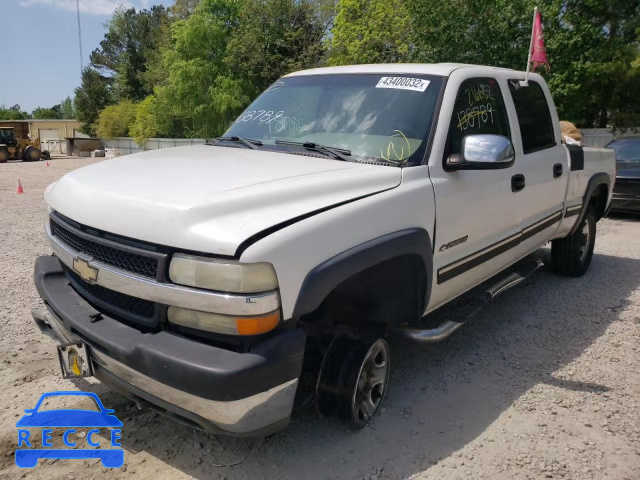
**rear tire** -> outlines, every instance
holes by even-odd
[[[0,148],[0,163],[6,163],[9,158],[9,152],[7,148],[3,146],[1,147]]]
[[[23,154],[23,161],[27,162],[36,161],[40,159],[41,154],[40,150],[33,146],[28,146],[25,150]]]
[[[551,249],[552,265],[555,272],[563,275],[576,277],[581,276],[587,271],[591,262],[595,243],[596,231],[596,216],[593,208],[589,206],[587,212],[575,232],[571,235],[562,239],[553,240]]]

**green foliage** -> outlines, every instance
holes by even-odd
[[[406,0],[413,22],[413,61],[428,62],[454,62],[501,66],[521,70],[525,68],[531,31],[533,7],[538,4],[543,17],[545,41],[551,71],[545,74],[561,118],[574,122],[580,127],[633,126],[639,123],[640,97],[634,93],[640,81],[640,71],[632,66],[640,47],[640,0],[537,0],[458,0],[437,3],[420,0]]]
[[[274,80],[292,71],[328,64],[332,65],[412,61],[417,62],[453,62],[500,66],[520,70],[525,68],[531,32],[533,8],[537,4],[543,16],[550,72],[545,73],[561,117],[584,127],[603,126],[623,127],[640,125],[640,96],[635,93],[640,81],[640,0],[452,0],[438,3],[421,0],[177,0],[171,8],[157,7],[140,11],[122,8],[115,13],[101,46],[92,53],[90,67],[83,73],[82,86],[76,91],[75,108],[86,133],[91,133],[101,108],[126,99],[140,104],[130,129],[139,140],[156,136],[215,137],[224,131],[237,114]],[[68,118],[71,104],[69,98],[60,105],[61,116]],[[0,108],[0,117],[20,113]]]
[[[561,117],[568,119],[583,127],[635,127],[640,125],[640,97],[636,94],[640,81],[640,70],[632,66],[640,55],[640,0],[609,0],[605,2],[594,0],[570,1],[548,0],[545,4],[548,14],[544,17],[545,27],[545,38],[552,69],[548,81]]]
[[[415,47],[411,56],[412,61],[431,63],[446,62],[465,63],[523,69],[526,63],[530,39],[534,5],[540,3],[536,0],[454,0],[443,2],[426,2],[422,0],[406,0],[413,24],[412,40]],[[546,23],[546,11],[541,9]]]
[[[165,125],[166,118],[163,114],[163,109],[155,96],[151,95],[137,105],[135,121],[130,127],[129,133],[134,139],[138,145],[144,145],[147,139],[162,135],[167,135],[171,128],[170,123]]]
[[[71,97],[67,96],[60,104],[60,111],[61,117],[59,118],[66,119],[76,119],[76,113],[73,102]]]
[[[170,7],[170,14],[177,19],[184,20],[188,19],[194,12],[196,7],[200,2],[200,0],[176,0],[175,4]]]
[[[109,139],[117,137],[129,136],[130,129],[136,120],[137,106],[129,100],[125,100],[117,104],[108,106],[100,112],[96,125],[94,126],[96,134],[100,137]]]
[[[29,118],[29,114],[21,110],[20,105],[14,105],[8,108],[3,104],[0,107],[0,120],[23,120]]]
[[[321,8],[324,3],[308,0],[247,0],[228,46],[225,62],[231,72],[251,86],[250,97],[255,96],[284,74],[303,69],[312,68],[318,65],[325,54],[325,49],[322,41],[331,18],[326,8]]]
[[[61,113],[61,105],[57,104],[50,108],[45,108],[39,107],[33,110],[31,117],[35,119],[58,119],[62,118]]]
[[[152,91],[145,82],[144,75],[147,70],[147,63],[150,57],[154,56],[163,40],[164,28],[168,21],[168,13],[164,6],[154,6],[147,10],[137,11],[133,8],[121,8],[116,11],[111,19],[107,24],[107,32],[98,49],[94,50],[91,55],[91,67],[112,80],[116,100],[129,99],[135,101],[143,100]]]
[[[87,67],[82,71],[82,82],[80,87],[76,88],[74,105],[77,115],[77,119],[84,124],[80,129],[85,134],[93,136],[95,135],[94,125],[97,120],[101,110],[112,103],[112,94],[110,84],[110,79],[103,76],[94,69]]]
[[[244,104],[249,98],[244,98],[236,83],[229,78],[229,72],[224,63],[228,40],[237,24],[242,2],[238,0],[203,0],[196,8],[194,14],[187,20],[176,21],[172,26],[173,46],[165,55],[165,64],[168,71],[168,83],[156,89],[156,94],[160,102],[168,106],[168,113],[175,118],[184,119],[184,133],[191,137],[211,137],[219,134],[230,120],[229,111],[240,102]],[[233,93],[229,95],[220,90],[233,89]]]
[[[402,62],[407,60],[411,49],[411,19],[404,0],[339,0],[337,7],[337,13],[330,43],[329,65],[345,65],[349,64]],[[436,2],[421,2],[430,8]]]

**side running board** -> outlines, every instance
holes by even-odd
[[[522,260],[509,269],[486,282],[472,291],[466,294],[459,300],[454,301],[452,305],[443,307],[442,312],[438,311],[431,315],[424,317],[425,328],[418,328],[407,326],[398,327],[394,333],[403,338],[419,343],[433,343],[441,341],[447,338],[477,314],[485,306],[498,295],[519,284],[536,271],[543,265],[542,260],[534,255]]]

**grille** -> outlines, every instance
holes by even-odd
[[[134,297],[96,285],[89,284],[71,270],[65,269],[77,290],[91,302],[119,316],[132,317],[142,317],[146,319],[152,319],[155,315],[155,303],[150,301]]]
[[[158,261],[157,259],[121,250],[86,239],[72,232],[52,219],[51,220],[51,233],[59,238],[66,244],[81,253],[86,254],[103,263],[146,277],[156,279],[158,270]]]

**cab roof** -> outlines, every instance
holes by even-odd
[[[442,76],[449,76],[455,70],[465,68],[485,69],[488,71],[508,71],[521,73],[519,71],[497,67],[474,65],[469,64],[453,63],[424,64],[414,63],[400,63],[398,64],[377,64],[355,65],[332,67],[327,67],[304,70],[292,73],[284,77],[330,74],[368,73],[391,74],[426,74]]]

